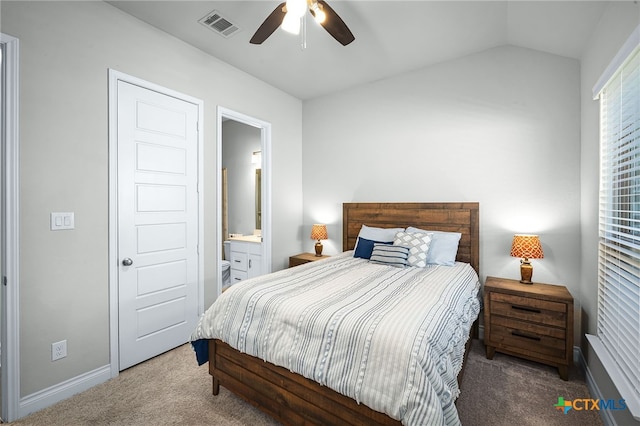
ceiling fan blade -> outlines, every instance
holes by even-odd
[[[333,36],[339,43],[341,43],[344,47],[356,39],[345,23],[335,11],[323,0],[317,0],[319,4],[321,4],[326,15],[325,21],[321,24],[329,34]]]
[[[250,40],[250,44],[261,44],[281,25],[286,13],[284,10],[286,2],[283,2],[274,9],[272,13],[268,16],[258,29]]]

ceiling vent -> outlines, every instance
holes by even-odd
[[[200,23],[223,37],[228,38],[240,30],[240,28],[221,15],[218,11],[214,10],[198,21]]]

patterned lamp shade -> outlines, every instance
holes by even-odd
[[[521,272],[521,278],[520,282],[524,284],[532,284],[532,278],[533,268],[529,259],[539,259],[544,257],[543,252],[538,235],[529,235],[515,234],[513,240],[510,256],[522,258],[520,270]]]
[[[310,238],[314,240],[324,240],[328,239],[328,237],[326,225],[322,224],[314,224],[312,227]]]
[[[320,240],[324,240],[328,239],[327,228],[326,230],[326,225],[322,224],[314,224],[312,227],[310,238],[317,241],[315,245],[315,252],[316,256],[321,256],[322,254],[323,247]]]
[[[531,235],[515,234],[513,240],[510,256],[515,257],[534,259],[544,258],[543,252],[539,238],[537,235]]]

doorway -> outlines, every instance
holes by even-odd
[[[224,220],[227,211],[225,204],[233,204],[227,200],[234,195],[228,193],[226,183],[228,174],[224,171],[222,162],[225,139],[223,132],[224,123],[232,121],[234,125],[246,126],[256,130],[259,134],[259,149],[252,149],[254,166],[253,175],[250,198],[247,223],[259,230],[262,237],[260,266],[260,270],[263,274],[271,272],[271,246],[272,242],[271,227],[271,188],[270,184],[271,168],[271,124],[266,122],[223,107],[218,107],[217,116],[217,180],[218,184],[217,197],[217,241],[218,253],[216,257],[217,285],[217,295],[221,294],[223,285],[222,272],[222,263],[223,243],[229,231],[234,232],[226,226],[230,222]],[[227,203],[223,202],[226,198]]]
[[[17,419],[19,407],[19,335],[18,331],[19,283],[19,216],[18,208],[19,174],[18,103],[18,48],[19,44],[16,38],[0,33],[0,78],[1,144],[1,170],[0,187],[2,212],[1,217],[1,236],[0,255],[1,259],[0,312],[1,343],[0,348],[0,417],[6,423]]]

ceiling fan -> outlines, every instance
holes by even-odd
[[[300,29],[300,23],[301,19],[308,10],[317,22],[324,27],[326,31],[344,46],[355,40],[355,38],[347,26],[337,13],[323,0],[288,0],[277,6],[261,25],[250,40],[251,44],[262,44],[278,27],[282,27],[286,31],[298,34]]]

